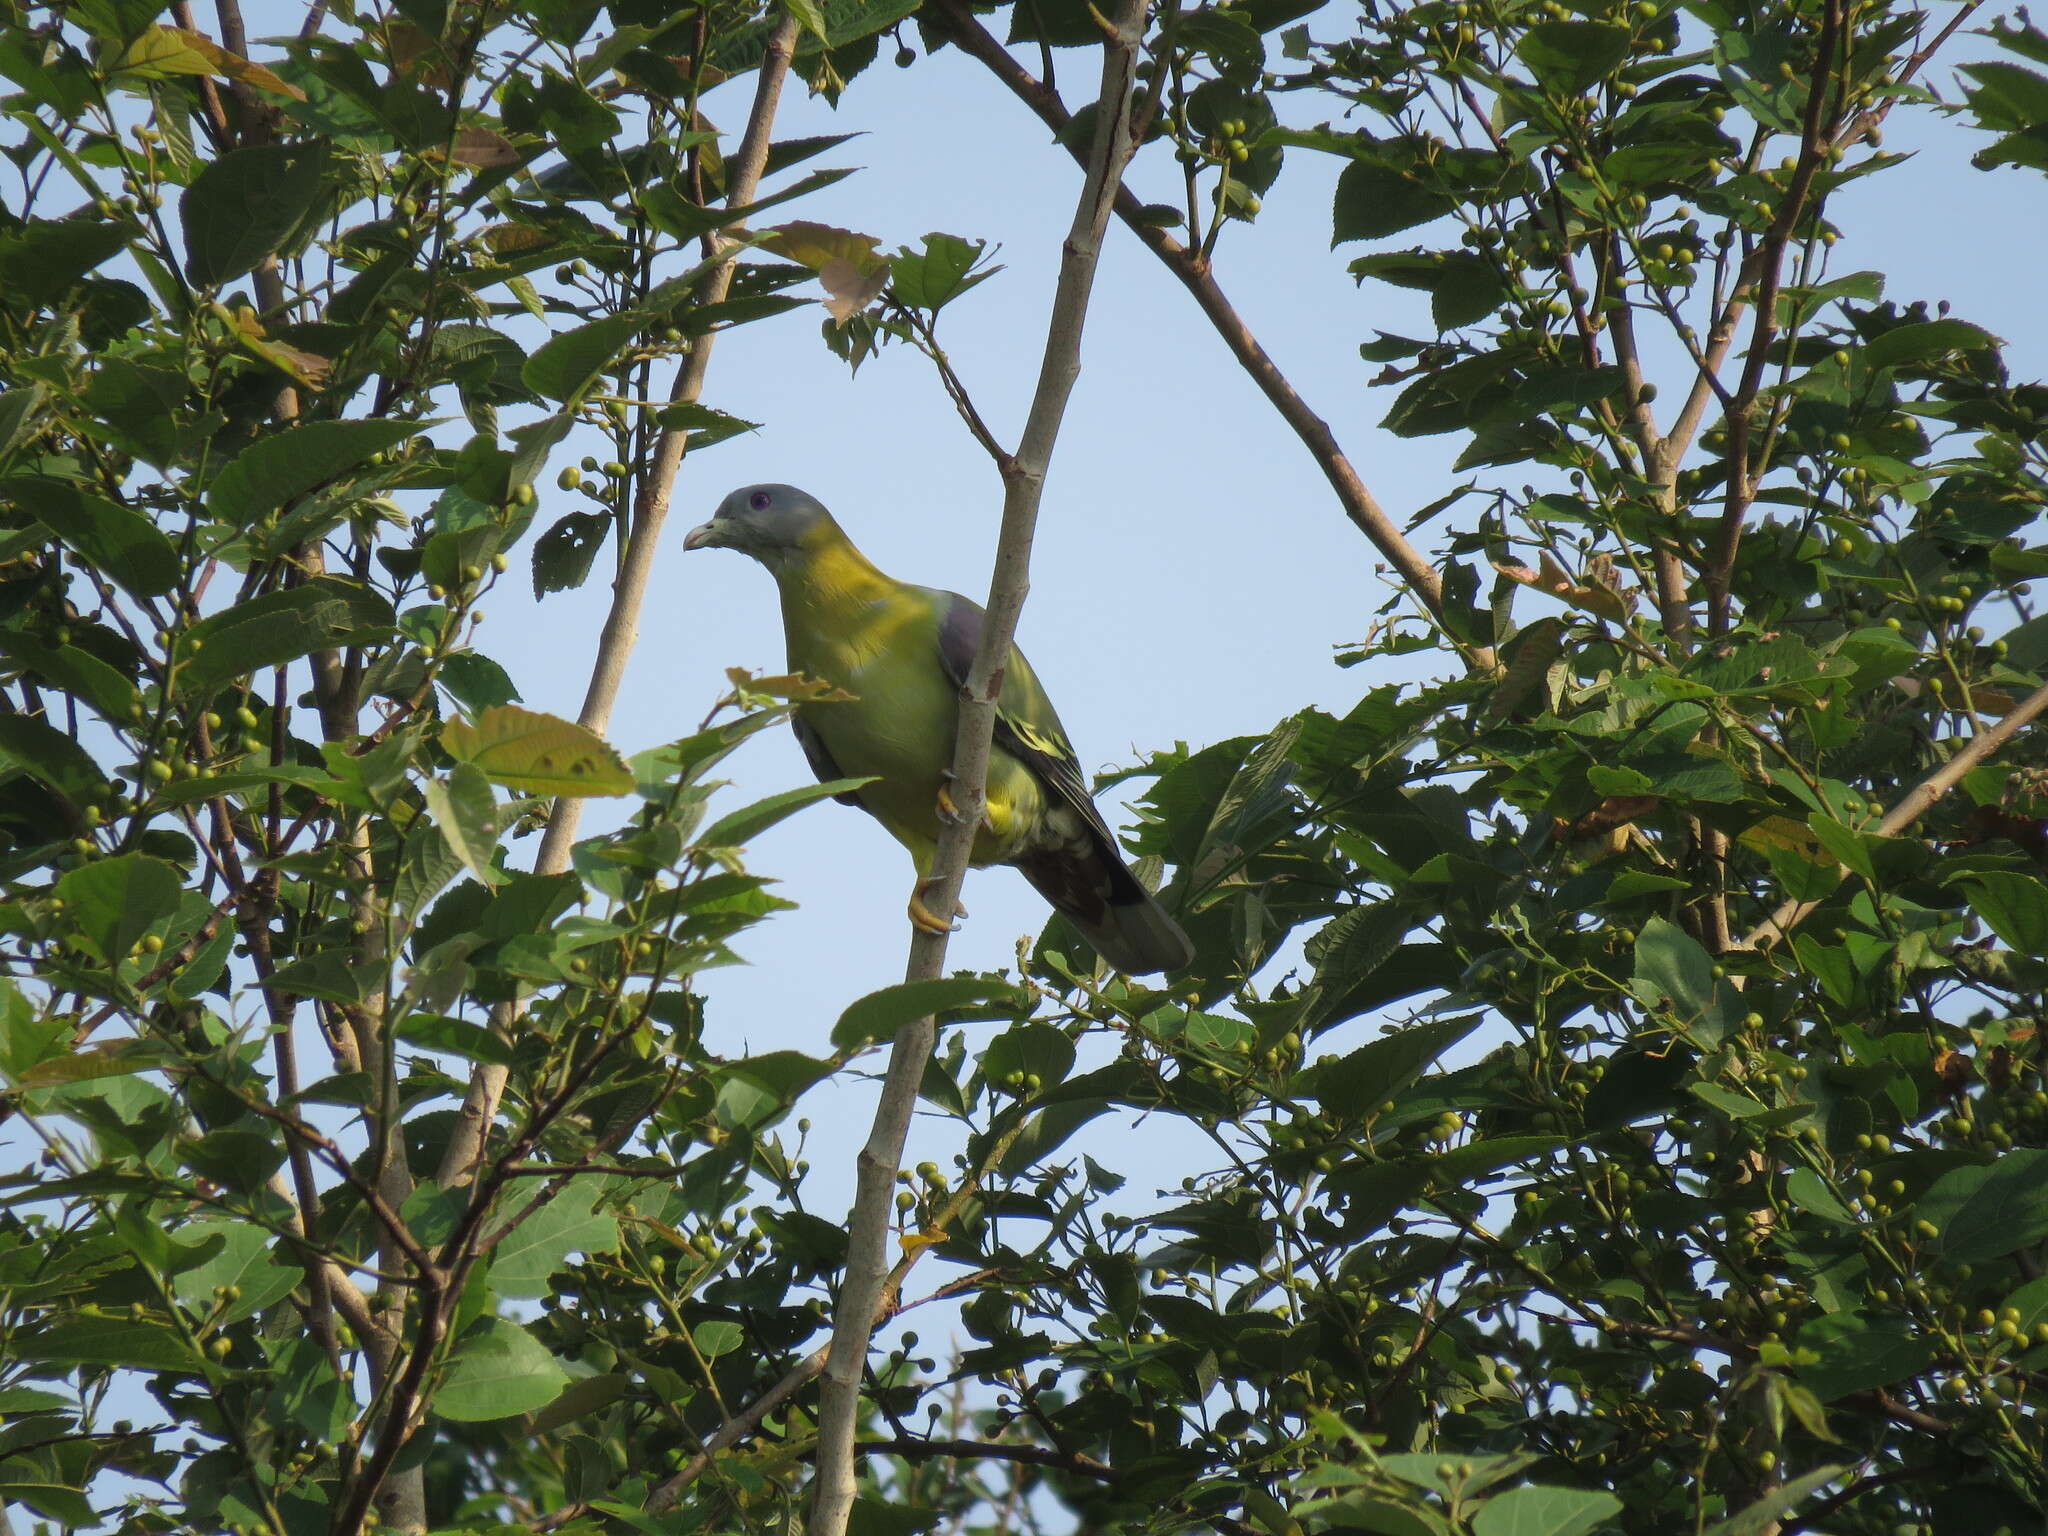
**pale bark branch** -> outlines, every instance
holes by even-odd
[[[2019,703],[1997,723],[1968,740],[1952,758],[1909,790],[1876,825],[1875,835],[1896,836],[1906,830],[1974,768],[2018,734],[2021,729],[2048,709],[2048,685],[2044,685]],[[1740,949],[1766,949],[1783,939],[1822,903],[1788,899],[1744,938]]]
[[[651,461],[642,468],[633,516],[579,722],[599,734],[607,728],[633,648],[675,481],[688,444],[689,430],[669,427],[657,439]],[[797,36],[797,22],[786,14],[770,37],[759,71],[753,105],[740,144],[728,164],[726,207],[738,209],[754,202],[765,167],[775,118]],[[440,1166],[438,1182],[448,1188],[467,1180],[481,1157],[506,1079],[506,1068],[485,1063],[476,1068]],[[556,800],[536,860],[536,873],[557,874],[568,869],[582,805],[581,799],[566,797]],[[715,339],[714,332],[696,338],[680,367],[671,398],[677,404],[700,399]],[[700,301],[707,305],[723,301],[730,288],[735,263],[729,259],[706,276]],[[493,1011],[492,1028],[506,1034],[517,1015],[514,1005],[501,1005]],[[738,247],[723,231],[717,238],[736,256]]]
[[[1184,285],[1238,362],[1309,452],[1350,520],[1390,564],[1433,617],[1443,623],[1444,601],[1441,575],[1370,492],[1327,424],[1311,407],[1266,350],[1218,284],[1208,257],[1142,217],[1143,203],[1120,183],[1115,190],[1114,212]],[[1079,160],[1086,152],[1073,144],[1068,130],[1073,118],[1050,85],[1031,75],[979,22],[961,0],[936,0],[936,12],[954,43],[985,66],[1049,127]],[[1459,646],[1474,670],[1491,670],[1495,658],[1491,646]]]
[[[1105,33],[1094,142],[1087,156],[1087,173],[1064,246],[1038,380],[1017,451],[1004,469],[1003,517],[979,649],[962,689],[950,788],[958,814],[946,824],[920,894],[929,911],[953,912],[985,803],[985,780],[998,702],[1021,607],[1028,589],[1029,561],[1045,476],[1080,364],[1082,334],[1102,242],[1135,143],[1129,131],[1135,64],[1144,24],[1146,0],[1119,0]],[[858,1158],[856,1198],[849,1222],[849,1249],[821,1391],[817,1472],[808,1536],[842,1536],[853,1505],[860,1388],[870,1340],[889,1277],[887,1250],[891,1196],[935,1027],[930,1017],[903,1029],[896,1037],[871,1133]],[[915,933],[905,974],[913,980],[940,976],[948,947],[945,933]]]

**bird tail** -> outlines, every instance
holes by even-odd
[[[1192,962],[1194,951],[1188,937],[1114,853],[1094,846],[1085,853],[1049,852],[1016,860],[1016,866],[1039,893],[1066,918],[1104,960],[1126,974],[1140,975],[1180,969]]]

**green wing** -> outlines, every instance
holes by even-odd
[[[1095,805],[1075,753],[1051,703],[1022,654],[1013,645],[999,704],[993,741],[1028,768],[1059,799],[1081,813],[1104,850],[1121,865],[1121,855],[1114,838]],[[934,593],[944,612],[938,631],[941,662],[955,687],[965,683],[981,640],[986,620],[983,608],[957,593]]]

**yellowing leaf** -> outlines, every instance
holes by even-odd
[[[862,277],[887,268],[887,259],[878,251],[875,237],[810,221],[792,221],[763,231],[757,243],[764,249],[822,273],[827,264],[835,260],[848,262]]]
[[[819,271],[819,278],[828,295],[824,306],[837,326],[843,326],[877,299],[889,282],[889,272],[886,265],[864,275],[854,262],[834,256]]]
[[[522,158],[521,152],[508,138],[492,129],[476,127],[458,129],[447,157],[457,164],[483,168],[517,165]]]
[[[734,667],[727,670],[728,680],[737,692],[787,700],[793,702],[834,702],[851,701],[855,696],[837,688],[832,684],[800,674],[792,674],[758,677],[744,668]]]
[[[451,721],[442,729],[442,745],[455,757],[471,764],[492,782],[537,793],[575,797],[616,796],[632,792],[634,776],[614,748],[581,724],[505,704],[484,711],[475,722]]]
[[[1582,611],[1619,622],[1626,620],[1635,607],[1635,593],[1618,590],[1604,581],[1594,584],[1579,584],[1546,551],[1540,559],[1540,571],[1494,562],[1494,568],[1508,579],[1547,593]],[[1609,577],[1610,572],[1603,571],[1596,574]]]
[[[214,75],[295,100],[306,100],[303,92],[268,69],[223,48],[201,34],[181,28],[153,24],[131,43],[115,66],[115,73],[132,73],[147,79],[166,79],[176,76]]]
[[[244,351],[285,373],[303,386],[316,389],[324,386],[331,367],[330,360],[268,337],[253,309],[245,307],[233,310],[229,316],[238,343]]]
[[[1816,861],[1826,857],[1810,827],[1803,822],[1782,816],[1771,816],[1754,823],[1737,835],[1737,840],[1745,846],[1761,853],[1772,847],[1784,848]]]
[[[898,1241],[904,1254],[909,1255],[944,1242],[949,1235],[942,1227],[911,1233],[903,1233]]]
[[[480,230],[477,237],[485,247],[495,254],[516,254],[549,245],[552,237],[542,230],[530,225],[515,223],[501,223],[488,226]]]

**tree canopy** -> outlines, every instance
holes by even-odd
[[[2048,1101],[2037,1029],[2048,1001],[2048,616],[2038,615],[2048,389],[2010,376],[1999,332],[2025,294],[1899,294],[1829,216],[1843,187],[1897,171],[1887,124],[1937,120],[2020,197],[2048,167],[2048,37],[2021,16],[1863,0],[1163,0],[787,0],[319,1],[278,38],[155,0],[9,10],[0,311],[0,1493],[14,1526],[127,1532],[624,1531],[1434,1533],[2022,1532],[2048,1499]],[[754,425],[706,403],[719,355],[816,310],[819,369],[918,354],[1007,493],[990,609],[1011,624],[1102,239],[1139,241],[1245,370],[1390,578],[1370,634],[1334,614],[1328,698],[1252,735],[1154,748],[1109,779],[1143,784],[1127,844],[1197,945],[1191,967],[1149,984],[1105,972],[1057,919],[1004,972],[947,972],[942,937],[796,1047],[712,1050],[717,978],[789,904],[747,845],[837,787],[802,783],[742,804],[719,772],[817,685],[740,671],[679,739],[613,717],[679,466]],[[778,133],[785,88],[858,107],[902,63],[949,49],[983,67],[989,103],[1033,111],[1076,171],[1058,290],[1013,362],[1038,387],[1020,439],[999,437],[946,350],[948,306],[1001,275],[975,230],[897,239],[806,217],[843,139]],[[1392,408],[1308,399],[1233,304],[1233,236],[1307,162],[1339,165],[1327,235],[1361,291],[1354,341]],[[609,579],[579,720],[528,709],[476,623],[499,582],[559,593]],[[854,1215],[807,1199],[808,1114],[887,1072]],[[1413,518],[1387,510],[1361,467],[1375,433],[1454,442],[1454,483]],[[1171,1119],[1205,1139],[1210,1162],[1154,1198],[1104,1131]],[[1391,286],[1428,296],[1425,335],[1359,321]],[[897,1169],[912,1108],[946,1127],[951,1160]],[[988,724],[968,702],[961,792],[978,783]],[[1123,187],[1126,163],[1179,181],[1171,203]],[[700,99],[724,84],[751,109],[714,125]]]

